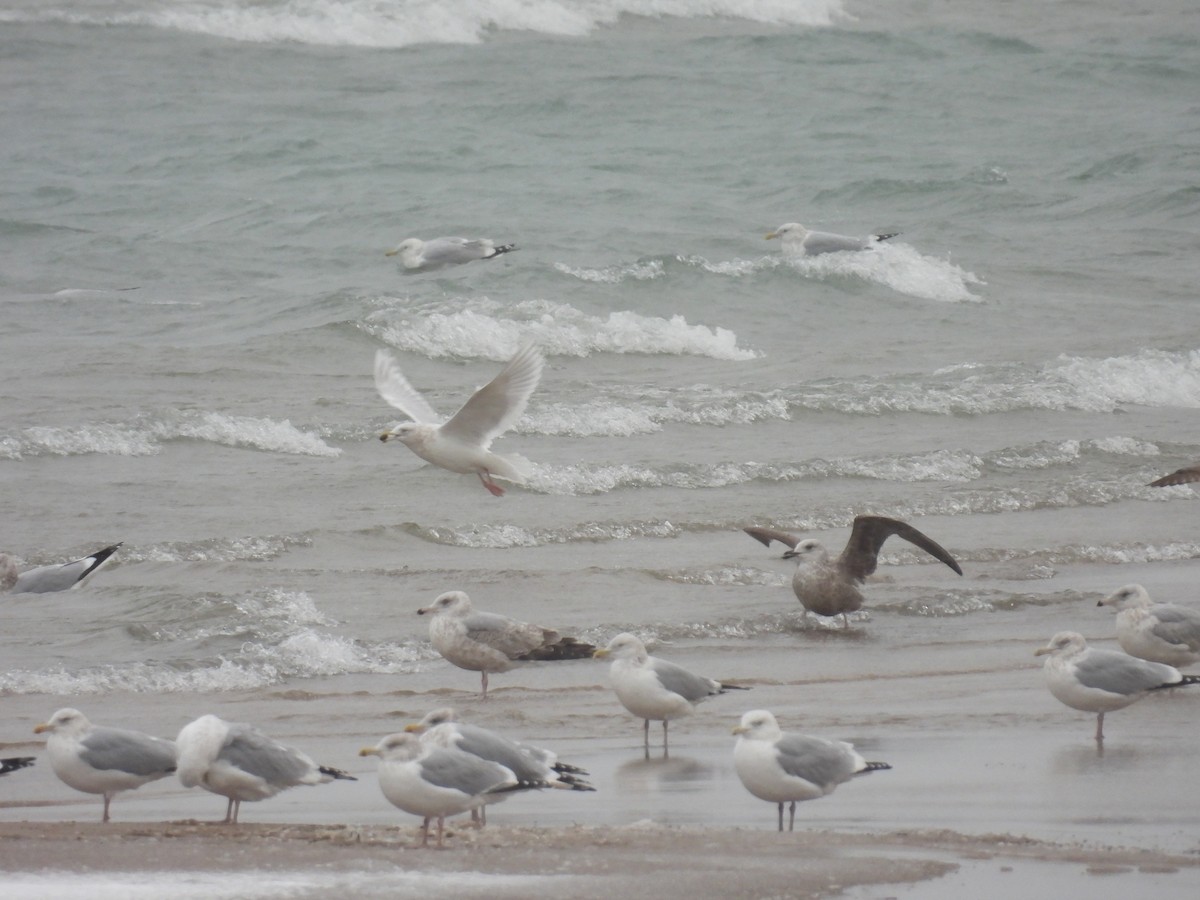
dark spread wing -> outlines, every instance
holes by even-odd
[[[1181,468],[1150,483],[1149,486],[1153,486],[1157,487],[1182,485],[1198,481],[1200,481],[1200,465],[1197,465],[1189,467]]]
[[[893,535],[899,536],[925,551],[961,575],[961,568],[951,555],[940,545],[914,527],[899,520],[878,516],[858,516],[854,521],[852,533],[845,549],[839,558],[838,564],[842,571],[853,578],[861,580],[875,571],[879,551],[885,541]]]
[[[746,533],[760,542],[764,545],[769,547],[772,541],[778,541],[792,550],[802,539],[785,532],[773,529],[757,527],[747,527],[743,529]]]

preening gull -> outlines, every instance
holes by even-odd
[[[797,564],[792,583],[794,593],[805,609],[805,615],[812,612],[822,616],[842,615],[844,625],[848,627],[847,614],[862,607],[863,597],[857,585],[876,570],[879,551],[886,540],[893,535],[903,538],[933,556],[961,576],[963,571],[947,550],[914,527],[902,521],[880,516],[858,516],[854,520],[851,534],[847,544],[837,559],[832,559],[821,542],[814,539],[801,539],[788,533],[768,528],[748,527],[743,531],[769,547],[772,540],[781,542],[790,548],[782,558],[796,560]]]
[[[410,417],[413,421],[400,423],[382,434],[380,440],[398,439],[424,460],[453,472],[477,475],[486,489],[495,496],[502,496],[506,491],[492,480],[498,478],[520,484],[526,483],[530,465],[524,458],[494,454],[489,449],[493,440],[513,427],[522,416],[531,395],[540,379],[545,359],[534,345],[525,345],[490,383],[476,391],[452,417],[444,422],[424,398],[405,378],[395,360],[385,350],[376,351],[374,374],[377,390],[386,402]]]
[[[11,588],[11,593],[38,593],[62,591],[74,587],[112,556],[123,543],[117,543],[89,555],[63,564],[41,566],[18,574],[13,558],[0,553],[0,590]]]
[[[1149,486],[1161,487],[1168,486],[1176,486],[1200,481],[1200,465],[1195,465],[1189,467],[1181,468],[1150,483]]]
[[[594,787],[578,776],[586,773],[576,767],[558,763],[555,755],[549,751],[520,744],[486,728],[457,721],[457,713],[449,707],[430,711],[420,722],[406,726],[405,732],[419,734],[424,744],[458,750],[504,766],[522,783],[540,783],[552,788],[580,791],[595,791]],[[479,806],[478,811],[481,824],[486,824],[486,806]],[[508,798],[508,793],[490,795],[495,800]]]
[[[59,709],[47,722],[34,727],[35,734],[49,733],[46,744],[54,774],[69,787],[82,792],[103,795],[102,822],[110,822],[110,804],[116,793],[135,789],[147,783],[168,776],[176,770],[176,751],[173,742],[136,731],[93,725],[82,712],[72,708]]]
[[[695,674],[674,663],[649,655],[643,642],[632,634],[623,633],[614,637],[606,647],[595,651],[595,658],[611,658],[610,679],[618,700],[633,715],[644,720],[644,750],[649,754],[649,726],[651,720],[662,720],[664,755],[668,750],[668,724],[670,720],[690,715],[698,703],[731,690],[750,690],[746,687],[725,683]]]
[[[1081,634],[1064,631],[1054,635],[1049,644],[1035,651],[1035,655],[1048,655],[1044,668],[1046,683],[1052,695],[1070,708],[1098,714],[1095,738],[1098,744],[1103,742],[1103,723],[1105,713],[1126,707],[1145,697],[1151,691],[1200,683],[1200,676],[1183,675],[1172,666],[1140,659],[1122,652],[1089,647]]]
[[[431,615],[429,630],[430,640],[437,652],[454,665],[467,670],[481,672],[481,695],[486,698],[489,672],[506,672],[522,662],[590,658],[595,648],[591,645],[563,635],[552,629],[515,620],[502,615],[475,610],[467,594],[461,591],[451,591],[439,595],[431,606],[417,609],[418,615]]]
[[[784,805],[790,802],[789,831],[794,829],[796,803],[821,797],[830,793],[840,784],[858,775],[892,768],[885,762],[867,762],[849,743],[784,732],[780,728],[774,715],[767,710],[754,710],[744,714],[732,733],[739,736],[734,751],[735,770],[744,787],[755,797],[778,805],[778,830],[782,832]]]
[[[237,824],[241,801],[263,801],[292,786],[327,783],[336,779],[358,780],[347,773],[332,767],[320,766],[304,753],[282,744],[250,725],[227,722],[210,713],[195,720],[182,728],[176,740],[178,752],[178,777],[185,788],[198,786],[229,799],[224,824]]]
[[[797,223],[786,223],[765,236],[768,240],[777,238],[781,239],[782,248],[785,255],[802,256],[814,256],[825,253],[848,251],[859,251],[871,249],[876,244],[897,236],[899,232],[889,233],[873,234],[865,238],[854,237],[826,232],[812,231]]]
[[[6,775],[12,772],[34,765],[35,761],[35,757],[13,757],[0,759],[0,776]]]
[[[496,245],[491,239],[471,239],[460,237],[439,237],[426,241],[413,237],[403,241],[395,248],[386,252],[387,256],[399,255],[402,265],[410,272],[425,272],[482,259],[491,259],[502,254],[518,249],[515,244]]]
[[[423,817],[421,847],[428,846],[430,819],[437,818],[437,847],[443,847],[444,818],[477,808],[494,796],[508,792],[543,787],[537,783],[523,783],[506,767],[460,750],[436,746],[424,742],[414,734],[397,733],[383,737],[376,746],[360,749],[360,756],[374,755],[379,757],[378,777],[381,790],[388,801],[406,812]]]
[[[1142,659],[1178,667],[1191,665],[1200,660],[1200,609],[1165,603],[1154,603],[1143,585],[1131,584],[1121,588],[1098,602],[1097,606],[1112,606],[1117,609],[1116,626],[1118,641],[1125,652]]]

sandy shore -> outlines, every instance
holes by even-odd
[[[812,829],[786,834],[761,830],[650,826],[545,828],[492,825],[481,832],[453,824],[444,851],[415,849],[416,827],[250,824],[227,826],[186,820],[162,823],[0,823],[0,869],[17,897],[116,896],[133,886],[205,897],[322,897],[340,891],[355,897],[403,896],[419,890],[426,897],[524,898],[545,890],[574,898],[607,898],[627,892],[664,897],[888,897],[892,896],[953,897],[968,889],[977,896],[1051,896],[1051,889],[1091,879],[1090,896],[1111,896],[1152,887],[1157,897],[1189,896],[1200,873],[1200,858],[1141,850],[1063,845],[1004,835],[966,836],[943,830],[855,834]]]

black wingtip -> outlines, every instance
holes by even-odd
[[[514,244],[507,244],[494,247],[491,255],[485,258],[490,259],[502,254],[514,251],[520,249]]]
[[[0,775],[2,775],[34,765],[35,761],[35,757],[14,757],[12,758],[0,759]]]
[[[873,236],[877,242],[883,242],[888,240],[899,235],[899,232],[892,233],[876,234]]]
[[[885,770],[889,770],[893,767],[888,763],[876,761],[867,761],[862,773]]]
[[[331,767],[323,766],[317,767],[321,773],[337,780],[344,780],[357,781],[357,778],[342,770]]]

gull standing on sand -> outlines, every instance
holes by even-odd
[[[778,804],[778,831],[783,832],[783,815],[785,803],[790,803],[789,832],[794,829],[796,803],[819,798],[833,792],[838,785],[858,775],[892,768],[885,762],[867,762],[851,744],[782,731],[772,713],[765,710],[754,710],[744,714],[732,733],[738,736],[734,751],[735,770],[744,787],[757,798]]]
[[[750,690],[745,687],[724,683],[695,674],[671,662],[649,655],[643,642],[632,634],[623,633],[614,637],[606,647],[595,651],[595,658],[611,658],[610,679],[618,700],[633,715],[644,720],[644,745],[647,757],[649,753],[649,728],[651,720],[662,720],[664,754],[668,753],[668,725],[670,720],[690,715],[697,704],[711,697],[733,690]]]
[[[1193,465],[1193,466],[1181,468],[1167,475],[1161,477],[1150,483],[1149,486],[1160,487],[1181,485],[1200,481],[1200,465]]]
[[[13,757],[0,759],[0,776],[6,775],[12,772],[34,765],[35,761],[35,757]]]
[[[1152,691],[1200,683],[1200,676],[1183,675],[1174,667],[1137,658],[1122,652],[1089,647],[1081,634],[1065,631],[1055,634],[1047,645],[1035,651],[1035,656],[1048,655],[1043,669],[1049,691],[1062,703],[1074,709],[1098,714],[1095,738],[1098,745],[1103,742],[1104,713],[1128,707]]]
[[[405,726],[405,732],[419,735],[423,743],[432,746],[458,750],[505,767],[522,783],[541,783],[552,788],[580,791],[595,791],[594,787],[578,776],[586,773],[576,767],[557,763],[556,756],[549,751],[520,744],[486,728],[457,721],[456,711],[451,708],[442,708],[430,712],[420,722]],[[480,825],[486,825],[486,805],[481,805],[478,810]],[[492,794],[487,802],[506,799],[509,793]]]
[[[1200,609],[1165,603],[1154,603],[1145,588],[1138,584],[1130,584],[1123,587],[1098,602],[1097,606],[1112,606],[1117,609],[1116,626],[1118,641],[1125,652],[1135,657],[1176,667],[1192,665],[1200,660]]]
[[[89,555],[63,564],[42,566],[18,574],[15,563],[7,554],[0,554],[0,590],[11,589],[11,593],[37,593],[56,592],[73,588],[105,562],[123,543],[119,543],[104,548]]]
[[[461,237],[440,237],[425,241],[414,237],[406,239],[393,249],[384,254],[389,257],[399,255],[402,265],[410,272],[424,272],[467,263],[477,260],[486,260],[517,249],[515,244],[496,245],[492,239],[469,239]]]
[[[885,541],[893,535],[903,538],[936,558],[961,576],[961,567],[944,548],[914,527],[902,521],[880,516],[859,516],[854,519],[851,535],[841,554],[835,559],[831,559],[824,545],[815,539],[801,539],[785,532],[767,528],[751,527],[743,529],[747,534],[769,547],[772,540],[779,541],[789,547],[783,558],[796,560],[797,564],[792,583],[794,593],[805,609],[805,617],[810,612],[823,616],[841,615],[845,626],[849,627],[847,615],[861,608],[864,599],[857,586],[876,570],[880,550]]]
[[[198,786],[228,799],[227,812],[222,824],[237,824],[241,801],[261,801],[293,786],[327,783],[336,779],[358,780],[347,773],[332,767],[320,766],[304,753],[280,743],[249,724],[231,723],[209,714],[195,720],[182,728],[177,738],[179,781],[187,788]]]
[[[444,421],[404,376],[395,360],[385,350],[376,351],[374,377],[377,390],[386,402],[410,417],[414,421],[401,423],[380,435],[382,441],[399,440],[422,459],[453,472],[477,475],[485,488],[496,497],[502,496],[506,491],[492,480],[498,478],[520,484],[525,484],[531,467],[527,460],[517,456],[502,456],[489,451],[493,440],[513,427],[521,417],[542,373],[544,358],[534,345],[525,345],[490,383],[476,391],[449,420]]]
[[[423,817],[421,847],[428,846],[430,820],[437,817],[437,848],[443,847],[444,819],[449,816],[476,809],[495,796],[509,792],[544,787],[543,783],[523,783],[506,767],[460,750],[430,745],[411,733],[398,733],[385,736],[377,745],[360,749],[359,756],[379,756],[378,778],[381,791],[389,802],[406,812]]]
[[[849,251],[859,251],[872,249],[875,245],[898,235],[898,232],[873,234],[865,238],[854,237],[826,232],[812,231],[797,223],[786,223],[765,236],[767,240],[780,238],[784,255],[795,256],[814,256],[826,253]]]
[[[95,726],[78,710],[71,708],[59,709],[47,722],[34,727],[35,734],[49,733],[46,746],[55,775],[68,786],[83,793],[103,794],[102,823],[110,822],[110,804],[116,793],[135,789],[145,784],[172,774],[176,769],[176,750],[173,742],[135,731],[116,728]]]
[[[595,648],[591,645],[563,635],[552,629],[515,620],[502,615],[475,610],[467,594],[461,591],[451,591],[439,595],[431,606],[418,609],[417,615],[430,615],[429,635],[434,648],[450,663],[466,670],[481,672],[481,695],[486,699],[489,672],[506,672],[523,661],[549,661],[590,658]]]

